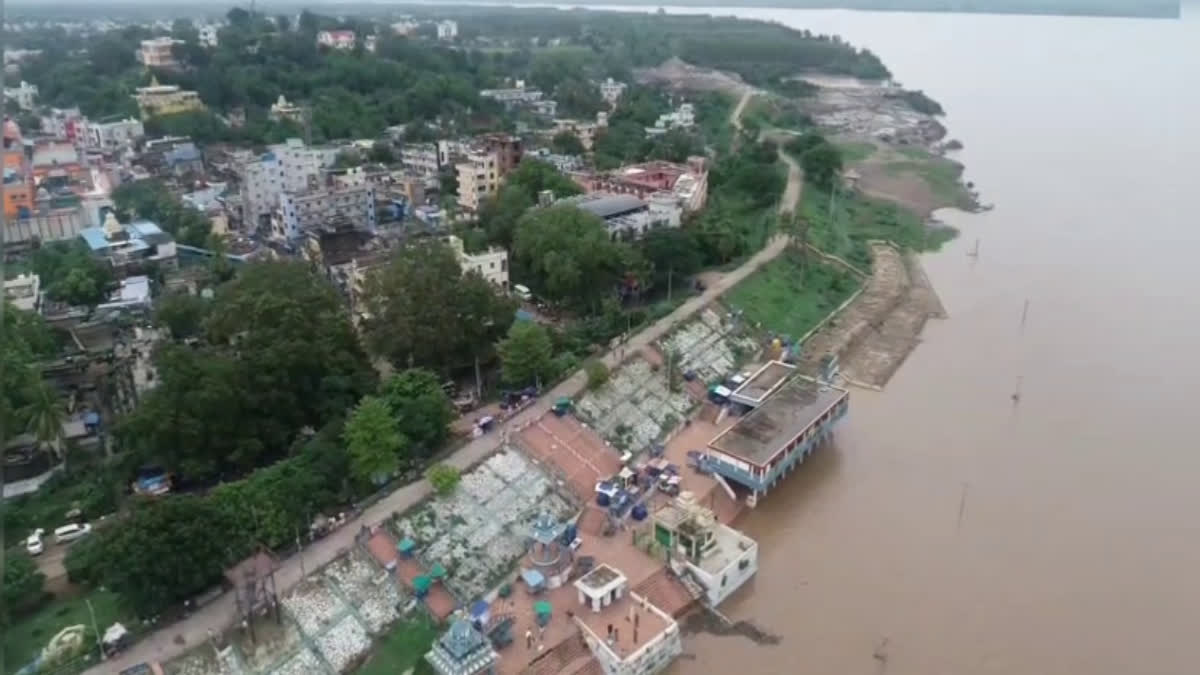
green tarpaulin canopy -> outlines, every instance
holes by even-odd
[[[435,564],[432,568],[430,575],[432,578],[436,580],[444,578],[447,574],[445,568],[440,564]]]
[[[543,616],[552,614],[552,606],[550,602],[546,601],[539,601],[534,604],[535,613]]]
[[[427,576],[422,575],[415,578],[413,582],[414,589],[419,593],[423,593],[428,592],[433,583],[431,579]]]
[[[397,545],[397,550],[403,554],[411,554],[415,548],[415,542],[409,538],[403,538]]]

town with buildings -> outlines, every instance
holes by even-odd
[[[724,622],[723,603],[754,584],[760,545],[736,523],[831,440],[848,407],[850,385],[876,382],[878,363],[849,355],[863,339],[858,298],[892,311],[910,300],[859,265],[906,274],[901,255],[879,243],[829,253],[793,236],[801,205],[799,151],[742,126],[765,91],[742,84],[718,92],[683,81],[666,88],[634,72],[553,70],[544,60],[579,49],[576,35],[487,30],[487,21],[426,10],[372,17],[266,16],[239,7],[218,18],[9,20],[5,30],[34,39],[52,28],[82,45],[62,54],[107,79],[71,89],[44,48],[5,51],[3,221],[5,359],[24,366],[4,374],[6,542],[37,581],[4,644],[11,672],[211,675],[372,673],[641,675],[662,672],[685,651],[687,617],[700,612]],[[767,275],[812,265],[829,274],[820,293],[794,287],[778,301],[760,300]],[[808,189],[854,191],[855,172],[805,161]],[[796,301],[823,307],[808,319],[771,323]],[[254,64],[257,82],[243,69],[221,80],[231,54]],[[403,96],[387,98],[372,78],[405,83]],[[288,57],[304,63],[283,75],[262,73]],[[815,133],[807,156],[838,151]],[[426,635],[419,648],[393,646],[397,635]],[[200,573],[177,575],[172,550]]]

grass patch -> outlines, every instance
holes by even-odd
[[[938,200],[946,204],[965,208],[971,205],[970,194],[961,182],[962,166],[948,159],[927,155],[927,159],[921,161],[895,162],[887,165],[887,171],[894,174],[911,173],[918,175],[927,183]]]
[[[5,651],[6,672],[11,674],[16,672],[35,658],[55,634],[67,626],[82,625],[86,627],[85,643],[90,650],[94,661],[98,656],[96,652],[97,638],[86,602],[90,601],[95,614],[95,624],[101,632],[115,622],[120,621],[131,631],[136,626],[121,609],[118,595],[109,591],[98,590],[78,597],[53,601],[37,612],[24,618],[5,628],[3,632],[3,647]]]
[[[412,667],[414,675],[422,675],[434,672],[423,657],[440,633],[436,624],[427,615],[419,614],[413,618],[397,623],[387,635],[376,644],[374,652],[366,663],[357,671],[356,675],[392,675],[406,672]]]
[[[844,162],[849,163],[860,162],[869,158],[876,152],[877,148],[873,143],[862,141],[849,141],[835,144],[842,154]]]
[[[734,287],[725,297],[726,304],[742,312],[749,322],[771,332],[797,338],[808,332],[852,294],[858,287],[857,279],[842,268],[818,264],[812,255],[805,266],[799,252],[789,251],[784,255],[769,263]]]
[[[830,211],[830,196],[814,190],[804,190],[800,209],[809,226],[808,241],[822,250],[841,257],[861,269],[868,270],[872,266],[867,241],[875,239],[888,240],[903,248],[919,251],[933,251],[958,234],[950,227],[930,227],[916,214],[899,206],[855,193],[838,194]]]

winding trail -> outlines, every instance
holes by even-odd
[[[115,658],[87,669],[86,675],[107,675],[140,663],[153,661],[166,662],[207,641],[210,634],[219,634],[233,623],[235,610],[233,594],[227,592],[187,618],[154,631]],[[313,543],[300,552],[282,560],[275,579],[279,595],[284,595],[308,573],[327,564],[355,545],[355,535],[363,527],[380,523],[395,513],[407,510],[433,493],[428,481],[424,479],[399,488],[368,508],[359,516],[325,538]],[[765,247],[738,267],[714,280],[704,292],[687,300],[670,314],[642,330],[607,353],[602,359],[611,370],[625,358],[662,337],[785,250],[789,238],[775,234]],[[509,433],[542,417],[559,397],[575,397],[584,391],[587,381],[585,373],[581,370],[540,397],[533,405],[506,421],[495,430],[468,443],[443,461],[462,470],[476,465],[498,450]],[[794,211],[801,193],[802,175],[799,165],[781,152],[780,156],[788,165],[788,181],[779,205],[780,214]],[[742,114],[755,90],[746,91],[731,115],[730,123],[740,131]]]

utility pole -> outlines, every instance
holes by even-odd
[[[295,537],[298,553],[299,561],[301,572],[301,579],[307,576],[305,568],[304,557],[304,549],[301,540],[298,527],[295,527]]]
[[[85,598],[85,603],[88,609],[90,616],[93,629],[96,636],[96,640],[97,646],[100,652],[100,657],[102,661],[107,659],[103,645],[102,637],[99,631],[93,607],[89,599]]]
[[[668,305],[671,301],[672,295],[672,278],[673,268],[668,268],[668,292],[667,299]]]

